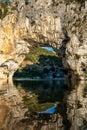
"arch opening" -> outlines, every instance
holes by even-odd
[[[62,62],[62,58],[56,54],[56,53],[52,47],[46,46],[43,46],[39,47],[33,48],[25,58],[18,70],[14,73],[13,78],[14,83],[18,90],[19,90],[23,97],[23,100],[25,104],[28,108],[28,110],[27,115],[29,111],[29,113],[33,116],[33,112],[37,111],[41,111],[53,106],[55,104],[57,104],[62,103],[64,92],[69,87],[68,83],[65,79],[68,74],[68,71],[64,69]],[[28,116],[30,116],[29,114]]]
[[[59,56],[57,54],[54,49],[55,48],[53,48],[49,46],[39,46],[41,47],[36,47],[29,52],[26,56],[24,60],[21,64],[17,70],[14,74],[13,76],[13,80],[22,79],[29,79],[27,80],[32,79],[51,79],[64,78],[68,76],[68,71],[64,69],[62,62],[62,58]]]

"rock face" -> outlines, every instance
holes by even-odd
[[[49,1],[43,0],[45,1],[37,0],[30,0],[28,4],[26,6],[22,1],[18,3],[13,2],[13,4],[11,1],[11,8],[8,15],[7,15],[2,19],[0,21],[0,78],[4,78],[11,77],[23,60],[25,56],[29,51],[30,49],[39,45],[42,46],[44,45],[51,46],[55,49],[56,52],[61,54],[63,59],[64,66],[69,69],[76,72],[81,78],[81,76],[83,77],[87,70],[86,71],[87,65],[87,32],[87,27],[86,29],[87,20],[86,13],[87,11],[85,7],[85,1],[78,2],[74,1],[70,2],[67,0],[47,0]],[[15,8],[13,11],[13,7]]]
[[[0,78],[6,78],[8,76],[11,76],[16,69],[17,69],[19,65],[22,61],[26,53],[27,54],[29,51],[29,45],[26,41],[22,40],[27,37],[28,37],[26,23],[25,24],[26,18],[25,20],[22,16],[18,15],[17,11],[14,12],[14,13],[7,16],[2,20],[0,22],[1,22],[0,25],[0,37],[1,35],[0,40]],[[10,75],[9,74],[10,72]]]

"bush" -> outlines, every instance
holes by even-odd
[[[1,9],[0,10],[0,19],[2,19],[7,15],[9,11],[8,10],[8,4],[10,3],[6,2],[0,2]]]

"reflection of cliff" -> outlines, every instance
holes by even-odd
[[[8,83],[4,81],[0,81],[0,130],[86,130],[87,128],[87,91],[86,93],[87,89],[85,87],[85,82],[81,81],[80,82],[77,86],[76,84],[76,88],[70,92],[69,90],[67,95],[65,90],[66,99],[62,100],[62,102],[58,107],[58,119],[56,122],[52,123],[51,122],[49,123],[44,122],[44,123],[40,120],[41,121],[35,120],[32,121],[29,117],[26,116],[25,118],[24,114],[27,110],[24,106],[21,95],[14,85],[12,84],[8,84]],[[85,89],[85,94],[84,92]]]
[[[39,129],[44,130],[48,129],[49,130],[53,129],[55,130],[60,128],[61,127],[65,127],[63,126],[62,117],[63,117],[61,113],[61,115],[59,115],[58,121],[53,123],[48,123],[47,125],[37,121],[38,120],[30,121],[32,120],[27,117],[24,117],[24,114],[27,109],[25,108],[24,107],[22,100],[21,94],[19,92],[12,83],[10,84],[6,83],[8,82],[2,81],[4,82],[0,82],[0,129],[7,130],[37,130]],[[66,111],[64,111],[64,114],[66,114]],[[65,118],[68,118],[66,116],[65,116]],[[68,119],[66,119],[64,119],[66,120]]]
[[[72,91],[72,92],[68,97],[67,104],[69,105],[68,112],[67,110],[69,120],[73,123],[72,124],[71,130],[81,130],[79,129],[83,130],[87,129],[87,94],[86,92],[84,97],[84,93],[86,82],[82,81],[80,81],[78,85],[77,87],[76,85],[76,89]]]
[[[63,102],[64,90],[66,90],[68,86],[67,85],[63,80],[53,81],[51,81],[47,80],[42,82],[40,81],[31,81],[27,82],[21,81],[22,82],[18,81],[15,82],[16,86],[20,86],[18,85],[20,84],[22,91],[23,89],[25,90],[29,93],[28,94],[25,99],[25,103],[27,106],[29,111],[25,113],[27,114],[26,115],[27,119],[23,119],[23,122],[20,122],[19,121],[18,126],[24,126],[26,124],[30,129],[30,130],[47,130],[45,129],[52,130],[50,129],[57,130],[61,128],[59,127],[65,128],[63,129],[69,130],[69,129],[71,125],[70,121],[67,118],[67,107],[66,103]],[[58,119],[57,121],[53,123],[53,120],[51,120],[51,117],[54,117],[54,115],[50,117],[48,116],[50,115],[43,115],[39,118],[34,118],[39,116],[34,116],[36,110],[37,111],[41,111],[45,110],[55,104],[56,103],[57,105],[57,103],[61,105],[58,105],[58,110],[56,111],[60,114],[58,114]],[[32,129],[31,128],[32,126]]]
[[[19,93],[17,89],[11,84],[7,84],[6,82],[1,82],[0,80],[0,130],[2,129],[5,130],[13,130],[14,126],[19,119],[23,118],[23,115],[25,110],[23,109],[23,105],[22,98],[21,98]]]

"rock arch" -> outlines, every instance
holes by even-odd
[[[86,15],[86,12],[80,12],[80,10],[78,14],[77,6],[78,7],[82,6],[79,3],[75,2],[74,3],[70,2],[67,6],[67,2],[59,0],[59,2],[55,0],[55,5],[52,0],[47,1],[45,0],[43,2],[40,0],[34,1],[36,0],[31,0],[28,5],[21,5],[20,9],[12,11],[12,13],[11,13],[1,20],[0,21],[0,72],[0,78],[5,78],[12,77],[13,74],[17,69],[20,64],[23,60],[25,56],[30,50],[32,48],[35,46],[42,45],[52,46],[56,51],[61,53],[61,55],[65,57],[63,59],[65,67],[70,68],[78,74],[83,76],[82,66],[83,62],[85,69],[87,65],[86,58],[87,53],[86,48],[87,48],[86,39],[87,35],[85,27],[86,25],[85,19]],[[78,25],[75,25],[76,21],[78,21],[79,18],[79,22]],[[81,18],[83,21],[83,23],[81,22]],[[81,15],[82,17],[83,15],[83,20],[82,18]],[[73,14],[72,12],[73,9]],[[80,34],[81,31],[81,36]]]

